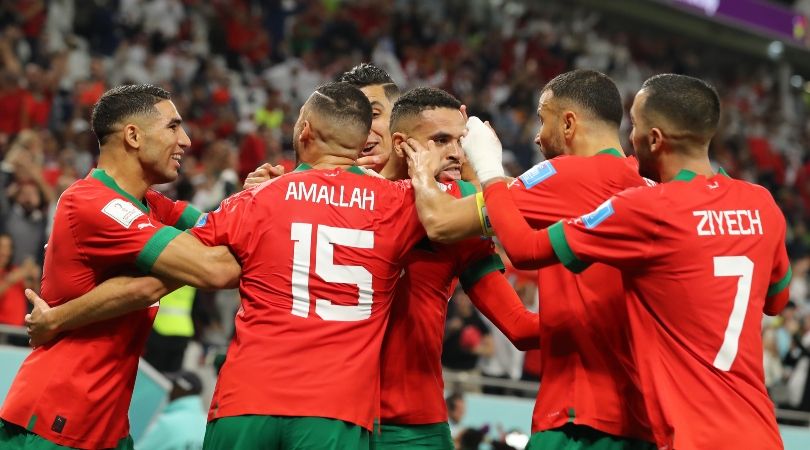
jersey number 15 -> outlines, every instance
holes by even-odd
[[[368,319],[371,314],[373,298],[372,274],[362,266],[334,265],[334,245],[356,248],[372,249],[374,244],[374,231],[369,231],[318,225],[315,249],[315,273],[326,283],[355,284],[358,288],[358,301],[356,305],[337,305],[326,299],[316,299],[315,313],[324,320],[339,321],[358,321]],[[308,317],[310,305],[309,281],[312,246],[312,224],[304,223],[291,223],[291,239],[295,242],[293,252],[292,291],[292,314],[301,317]]]

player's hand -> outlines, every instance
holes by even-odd
[[[427,148],[413,138],[410,138],[400,144],[407,157],[410,177],[415,178],[418,176],[423,176],[434,180],[441,170],[444,158],[444,152],[436,148],[434,140],[427,141]]]
[[[461,142],[467,158],[475,169],[478,178],[482,185],[489,181],[504,177],[504,172],[502,164],[502,146],[496,134],[489,124],[483,122],[475,116],[470,116],[467,122],[467,135],[461,138]]]
[[[274,166],[268,163],[264,163],[254,171],[248,174],[243,185],[243,190],[260,184],[273,178],[279,177],[285,173],[283,166],[279,165]]]
[[[24,293],[33,306],[31,313],[25,316],[25,323],[29,339],[29,343],[33,348],[44,344],[52,340],[59,333],[55,330],[55,326],[51,322],[51,307],[31,289],[26,289]]]
[[[387,163],[389,155],[378,154],[374,155],[370,155],[357,158],[356,165],[362,168],[368,169],[372,169],[372,170],[376,167],[382,167]]]

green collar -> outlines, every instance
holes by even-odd
[[[688,182],[694,179],[698,175],[690,170],[682,169],[673,179],[672,181],[683,181]],[[721,167],[720,167],[716,175],[726,176],[726,178],[730,178],[726,171]]]
[[[360,167],[356,166],[351,166],[344,170],[359,175],[365,175],[365,173]],[[302,163],[294,169],[294,172],[306,171],[312,169],[312,166],[306,163]]]
[[[114,179],[107,174],[103,169],[96,169],[91,170],[90,176],[95,179],[98,180],[107,187],[123,196],[144,212],[149,212],[148,205],[141,201],[136,199],[135,197],[125,191],[116,183]]]
[[[624,157],[624,154],[618,150],[614,148],[608,148],[597,152],[597,156],[599,154],[607,154],[612,155],[616,157]]]

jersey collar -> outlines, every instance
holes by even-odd
[[[624,154],[618,150],[614,148],[608,148],[600,151],[595,154],[606,154],[611,155],[617,157],[624,157]]]
[[[356,166],[351,166],[344,170],[359,175],[365,175],[365,173],[360,167]],[[294,169],[294,172],[298,172],[302,171],[311,170],[312,166],[306,163],[302,163]]]
[[[673,179],[672,181],[683,181],[688,182],[694,179],[697,175],[696,173],[685,169],[682,169]],[[720,167],[716,175],[720,175],[725,177],[730,178],[726,171],[721,167]]]
[[[149,212],[149,206],[138,200],[133,196],[125,191],[116,183],[114,179],[107,174],[103,169],[96,169],[91,170],[90,177],[91,177],[99,181],[106,186],[124,197],[144,212]]]

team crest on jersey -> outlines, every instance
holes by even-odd
[[[101,211],[106,215],[114,220],[126,228],[130,228],[133,222],[139,217],[143,215],[143,212],[131,203],[122,199],[117,199],[112,200],[103,207]]]
[[[524,184],[525,188],[529,189],[556,174],[556,170],[549,160],[548,160],[536,165],[518,177]]]
[[[586,215],[582,216],[581,220],[588,229],[593,229],[615,213],[614,209],[612,205],[612,201],[608,200],[601,205],[594,211]]]
[[[446,192],[452,189],[452,187],[451,185],[439,182],[437,182],[438,187],[444,192]]]

